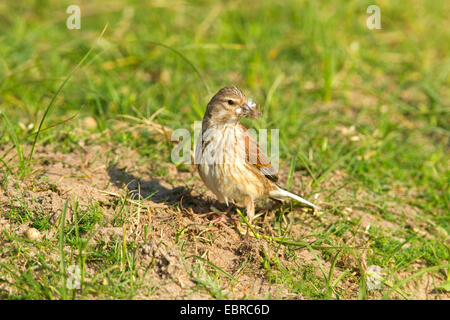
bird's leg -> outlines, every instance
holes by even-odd
[[[251,224],[254,218],[255,214],[255,208],[253,199],[249,197],[246,197],[245,202],[244,200],[246,208],[247,218],[250,224]]]
[[[247,242],[249,239],[249,226],[247,226],[247,229],[246,234],[244,240],[244,242]]]
[[[246,207],[247,219],[251,225],[255,215],[255,208],[253,199],[249,197],[246,197],[244,201],[244,203]],[[244,242],[247,242],[249,238],[249,227],[247,224],[247,230],[246,234],[244,238]]]

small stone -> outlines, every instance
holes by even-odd
[[[97,124],[97,121],[92,117],[86,117],[84,120],[84,126],[89,129],[91,129],[96,128]]]
[[[39,240],[41,238],[41,234],[40,233],[37,229],[33,228],[29,228],[26,232],[26,235],[28,239],[33,240]]]

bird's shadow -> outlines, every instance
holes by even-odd
[[[207,200],[200,196],[192,195],[191,190],[183,186],[178,186],[171,189],[164,187],[158,179],[143,180],[131,173],[127,172],[125,168],[119,168],[115,163],[107,168],[110,182],[120,189],[125,188],[131,197],[137,199],[146,199],[156,203],[162,203],[171,206],[177,206],[181,204],[183,208],[187,209],[191,208],[193,213],[200,214],[210,212],[211,205],[217,205],[216,201]]]

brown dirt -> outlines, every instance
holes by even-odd
[[[157,299],[211,299],[211,294],[195,290],[195,275],[189,274],[199,260],[194,256],[200,256],[230,274],[235,274],[244,265],[239,274],[239,282],[231,284],[231,280],[226,279],[220,283],[226,298],[269,297],[277,299],[303,299],[301,295],[293,293],[284,286],[270,283],[261,266],[260,259],[266,254],[270,257],[276,257],[287,269],[300,263],[313,265],[318,276],[322,275],[315,256],[306,248],[297,249],[293,251],[297,259],[289,259],[277,244],[253,238],[245,239],[241,232],[246,230],[234,223],[210,225],[210,220],[218,216],[210,207],[223,208],[203,185],[193,170],[182,172],[171,164],[157,164],[167,166],[168,177],[163,178],[151,174],[154,164],[138,165],[139,154],[127,147],[99,146],[83,146],[71,153],[54,152],[50,147],[40,147],[36,150],[34,170],[29,178],[20,181],[10,175],[5,186],[0,186],[0,206],[5,209],[0,217],[0,228],[26,236],[27,224],[21,225],[9,220],[5,213],[12,208],[20,208],[25,203],[30,210],[42,210],[52,213],[52,223],[56,224],[67,199],[78,201],[80,208],[86,208],[95,200],[103,208],[106,222],[95,229],[91,241],[103,240],[106,244],[113,239],[122,239],[125,232],[125,239],[139,244],[137,259],[139,265],[149,267],[150,271],[144,277],[157,288],[151,297]],[[291,235],[296,239],[314,240],[313,233],[319,231],[313,226],[317,220],[329,219],[331,224],[342,216],[314,216],[295,206],[296,221],[301,220],[302,224],[294,224]],[[372,215],[348,207],[343,210],[349,217],[361,217],[361,237],[344,235],[341,240],[354,246],[367,244],[363,231],[373,224],[395,229],[395,225]],[[364,264],[364,255],[343,254],[336,267],[335,278],[348,268],[355,275],[359,274],[358,264]],[[116,202],[124,197],[128,193],[129,215],[124,227],[114,227],[110,222],[117,212]],[[357,277],[345,277],[337,287],[349,297],[357,297],[358,281]],[[269,235],[274,233],[269,223],[275,218],[272,208],[261,206],[268,213],[261,218],[260,230]],[[327,180],[325,188],[339,188],[344,173],[337,171]],[[309,181],[298,173],[294,176],[293,185],[304,186],[304,191],[309,192]],[[40,235],[47,239],[56,239],[56,227]],[[438,298],[435,294],[420,287],[427,292],[416,294],[418,298]],[[181,233],[185,242],[183,252],[179,250],[180,245],[176,235]],[[331,265],[318,254],[327,273]],[[148,238],[144,240],[144,228],[151,224]],[[144,294],[139,292],[137,298],[149,298]],[[285,179],[287,173],[283,170],[280,177]],[[323,194],[315,200],[321,203]],[[88,269],[94,277],[94,267]],[[182,253],[188,266],[184,267]],[[69,211],[66,219],[71,219]]]

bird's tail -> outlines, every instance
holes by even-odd
[[[304,199],[297,195],[286,190],[282,188],[276,188],[278,189],[272,191],[269,193],[270,197],[271,197],[278,200],[282,200],[289,197],[307,205],[308,205],[319,210],[321,210],[321,208]]]

